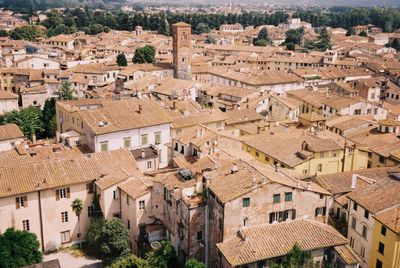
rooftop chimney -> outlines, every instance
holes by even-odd
[[[145,150],[143,149],[141,149],[141,157],[144,158],[146,157]]]
[[[231,174],[233,174],[237,172],[238,172],[238,167],[236,163],[233,163],[231,170]]]
[[[358,174],[357,176],[357,174],[353,174],[352,177],[351,188],[353,191],[356,187]]]
[[[308,181],[307,184],[307,188],[305,189],[310,190],[311,185],[311,181]]]
[[[246,241],[246,235],[241,231],[243,230],[238,230],[237,234],[242,241]]]

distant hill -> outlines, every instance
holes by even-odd
[[[237,4],[255,4],[276,5],[274,4],[293,6],[400,6],[400,0],[282,0],[277,2],[276,0],[234,0],[233,2]],[[223,1],[215,0],[127,0],[127,2],[135,2],[159,4],[163,3],[186,4],[192,3],[199,4],[216,4],[220,5],[224,3],[228,3],[232,1],[227,0]]]

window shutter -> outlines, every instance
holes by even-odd
[[[56,200],[59,200],[60,198],[60,191],[58,188],[56,191]]]
[[[273,221],[273,213],[270,213],[269,216],[269,223],[271,224]]]
[[[16,207],[17,209],[21,207],[20,206],[19,197],[17,197],[15,198],[16,202]]]
[[[295,220],[296,218],[296,211],[294,208],[292,211],[292,220]]]
[[[28,207],[28,205],[27,196],[25,196],[23,197],[24,203],[24,207]]]
[[[67,198],[70,198],[70,188],[68,186],[67,191]]]
[[[289,211],[287,210],[284,211],[284,216],[283,220],[286,221],[287,220],[289,215]]]
[[[326,207],[323,207],[323,215],[327,214],[326,213]]]
[[[318,215],[318,208],[316,208],[315,211],[315,217],[319,216]]]

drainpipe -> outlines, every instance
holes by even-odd
[[[187,240],[188,245],[186,257],[189,258],[190,254],[190,209],[191,208],[187,207],[188,211],[188,223],[187,221],[188,225],[188,242]],[[186,258],[185,261],[187,260]]]
[[[209,231],[209,208],[208,204],[206,204],[205,209],[205,263],[206,267],[209,267]]]
[[[41,238],[41,242],[42,252],[44,252],[44,241],[43,224],[42,210],[41,199],[41,194],[39,190],[38,192],[38,202],[39,212],[40,228]]]
[[[343,149],[343,153],[342,164],[342,168],[341,172],[344,172],[345,168],[346,154],[347,141],[346,139],[344,145]]]

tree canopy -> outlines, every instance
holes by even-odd
[[[41,262],[43,258],[40,249],[40,245],[35,234],[25,231],[15,230],[9,227],[6,232],[0,235],[0,267],[15,268],[35,264]]]
[[[295,49],[295,45],[300,45],[302,38],[304,34],[304,28],[301,28],[297,29],[291,29],[286,32],[286,38],[283,44],[281,44],[286,46],[288,50],[293,50]]]
[[[117,57],[116,61],[118,66],[126,66],[128,65],[126,57],[124,53],[121,53],[117,55]]]
[[[130,249],[129,248],[129,238],[128,231],[122,223],[119,218],[113,218],[112,220],[106,221],[103,219],[97,219],[93,220],[89,226],[88,231],[87,237],[88,243],[88,249],[91,254],[98,258],[102,260],[103,264],[109,265],[115,261],[129,256]]]
[[[50,137],[50,138],[55,136],[56,128],[56,98],[52,97],[53,98],[48,98],[45,102],[42,113],[42,118],[41,120],[43,124],[43,129],[44,133],[43,133],[45,137]]]
[[[145,46],[137,49],[136,49],[132,62],[137,64],[150,63],[154,63],[155,61],[155,50],[154,46],[148,45]]]
[[[77,99],[74,95],[73,91],[71,87],[71,83],[68,81],[64,81],[62,84],[61,89],[59,95],[59,100],[73,100]]]
[[[206,268],[205,264],[195,259],[190,259],[186,261],[185,266],[184,268]]]
[[[134,255],[131,255],[131,256],[118,260],[107,267],[108,268],[152,268],[146,259],[142,259]]]
[[[11,39],[18,40],[36,41],[40,38],[45,37],[45,33],[40,27],[33,25],[25,25],[27,26],[18,27],[10,31],[9,35]]]
[[[49,10],[56,7],[67,7],[62,14],[55,9],[47,13],[48,19],[42,23],[47,29],[47,35],[51,36],[61,33],[73,33],[80,30],[88,34],[96,34],[103,31],[107,32],[111,29],[132,31],[137,26],[141,26],[146,30],[156,31],[165,35],[170,35],[170,25],[180,21],[191,24],[194,33],[203,33],[209,29],[218,29],[223,24],[232,24],[239,23],[244,26],[277,25],[287,19],[287,13],[280,11],[271,14],[261,11],[243,12],[239,14],[215,14],[193,13],[164,13],[152,14],[144,12],[142,4],[135,4],[134,8],[140,12],[128,14],[116,9],[110,9],[106,11],[95,10],[109,0],[97,1],[84,1],[84,6],[81,0],[60,0],[56,1],[46,0],[3,0],[3,7],[26,13],[30,15],[36,10]],[[381,28],[386,32],[392,32],[400,27],[400,10],[396,8],[388,8],[376,7],[372,8],[362,7],[333,7],[329,9],[323,8],[297,8],[292,17],[297,17],[304,21],[309,22],[315,27],[324,26],[328,27],[349,29],[354,26],[372,24]],[[15,33],[16,38],[25,39],[22,35]]]
[[[263,27],[258,34],[257,38],[254,38],[253,43],[256,46],[266,46],[271,44],[272,43],[272,39],[269,36],[268,31],[266,27]]]
[[[392,42],[388,44],[388,46],[393,48],[397,50],[398,51],[400,51],[400,38],[395,38]]]
[[[41,119],[42,115],[40,108],[36,107],[30,106],[19,111],[15,110],[8,113],[4,116],[5,123],[14,123],[19,127],[26,137],[31,138],[35,135],[39,134],[43,129],[43,124]]]
[[[359,36],[366,37],[368,36],[367,32],[363,31],[362,30],[359,34]]]
[[[211,30],[208,24],[202,22],[198,24],[197,27],[195,27],[193,32],[196,34],[200,34],[209,33]]]
[[[283,258],[281,263],[279,264],[275,264],[271,265],[271,268],[310,268],[314,267],[312,264],[312,256],[310,251],[306,251],[302,250],[300,246],[296,243],[293,247]]]
[[[150,263],[151,267],[160,268],[174,268],[178,266],[178,262],[176,252],[173,246],[167,241],[161,241],[161,246],[159,249],[151,251],[147,253],[146,254],[145,259]]]
[[[318,39],[316,42],[312,41],[306,41],[304,45],[305,48],[309,50],[324,51],[331,49],[331,42],[330,37],[325,26],[320,31]]]

